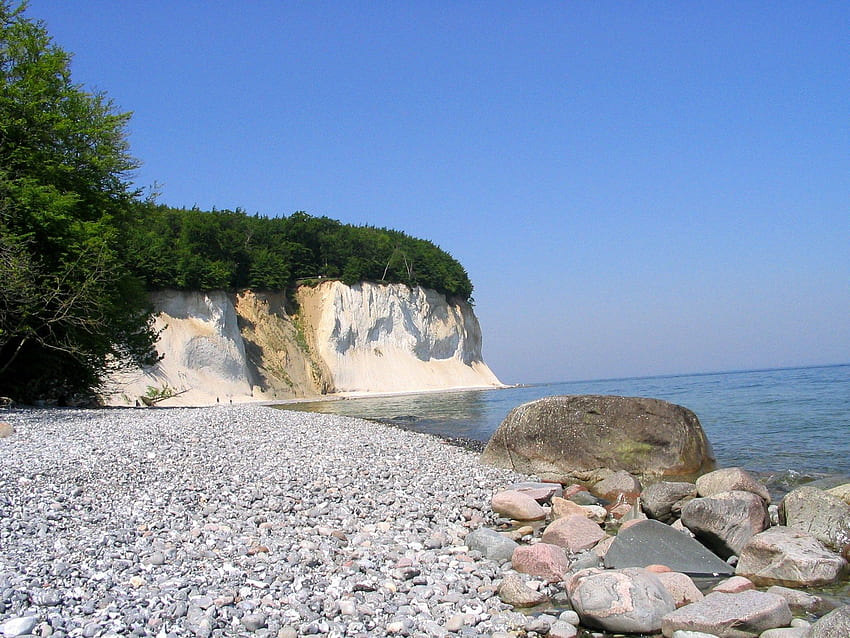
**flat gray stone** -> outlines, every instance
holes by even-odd
[[[514,551],[519,546],[516,542],[494,530],[487,528],[480,528],[466,535],[465,544],[472,550],[479,551],[486,558],[501,563],[510,561]]]
[[[604,559],[606,568],[619,569],[630,567],[645,567],[656,564],[665,565],[674,571],[694,575],[734,575],[734,568],[712,553],[699,542],[661,522],[653,520],[646,520],[635,524],[620,532],[612,543]]]

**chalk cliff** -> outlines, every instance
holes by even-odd
[[[472,387],[497,387],[502,385],[481,358],[481,329],[469,303],[448,300],[435,291],[398,284],[387,285],[370,283],[347,286],[335,280],[312,287],[301,286],[295,295],[297,311],[291,308],[282,294],[248,291],[232,294],[222,292],[162,291],[151,295],[161,336],[157,348],[164,358],[150,368],[115,375],[104,396],[107,404],[131,404],[150,391],[168,389],[182,393],[160,405],[199,404],[234,401],[306,398],[332,393],[356,394],[425,391]]]

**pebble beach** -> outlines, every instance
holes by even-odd
[[[209,408],[71,410],[7,410],[0,416],[15,432],[0,441],[0,622],[7,635],[103,637],[107,636],[275,636],[498,636],[522,627],[527,618],[503,603],[495,593],[504,567],[469,551],[463,540],[470,530],[496,522],[489,505],[494,490],[525,477],[479,464],[478,454],[435,437],[367,421],[338,416],[282,411],[252,404]]]

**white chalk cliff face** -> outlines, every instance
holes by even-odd
[[[300,287],[296,295],[298,314],[288,311],[283,294],[245,291],[235,295],[222,292],[160,291],[151,296],[157,314],[156,328],[162,331],[157,348],[164,358],[155,366],[114,376],[104,398],[111,405],[132,404],[152,389],[168,388],[182,394],[159,405],[196,405],[220,402],[303,398],[335,392],[349,394],[429,391],[459,388],[498,387],[502,385],[481,359],[481,330],[470,305],[463,302],[451,302],[435,291],[401,285],[358,284],[350,287],[333,280],[314,287]]]
[[[334,280],[316,288],[299,290],[298,300],[312,330],[313,342],[320,358],[329,369],[337,392],[395,392],[433,390],[461,387],[500,386],[500,382],[484,363],[481,354],[481,330],[471,307],[463,302],[450,303],[439,293],[418,287],[412,289],[402,284],[380,285],[366,282],[349,287]]]

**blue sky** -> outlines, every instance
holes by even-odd
[[[275,216],[301,210],[346,222],[391,227],[434,241],[464,264],[475,285],[476,310],[484,331],[484,357],[503,382],[534,382],[850,362],[850,2],[359,2],[31,0],[28,15],[44,20],[58,44],[74,54],[73,80],[108,93],[120,109],[135,112],[130,125],[132,151],[144,164],[135,177],[139,186],[161,185],[160,201],[175,206],[233,208]]]

